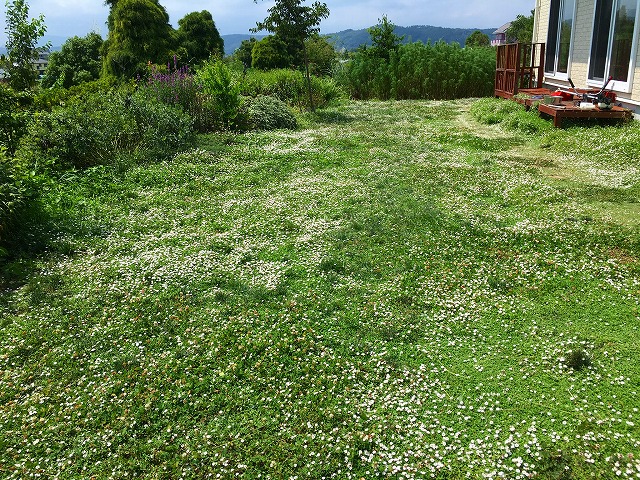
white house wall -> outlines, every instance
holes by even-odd
[[[578,88],[587,88],[588,68],[595,7],[595,0],[576,0],[575,24],[573,30],[573,43],[570,55],[569,76]],[[536,22],[534,30],[534,43],[547,43],[547,38],[551,0],[537,0]],[[618,99],[622,101],[626,100],[631,102],[631,106],[640,106],[640,47],[636,51],[636,60],[631,93],[617,92]],[[551,87],[561,87],[565,88],[569,86],[568,82],[546,76],[544,83]]]

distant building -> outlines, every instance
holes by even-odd
[[[496,46],[501,45],[508,43],[506,36],[506,32],[511,25],[511,22],[508,22],[493,32],[494,38],[491,43],[492,46]]]
[[[37,73],[39,78],[43,77],[49,62],[49,52],[44,52],[39,54],[37,59],[32,60],[32,64]]]

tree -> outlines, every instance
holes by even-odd
[[[7,39],[6,46],[7,52],[4,63],[4,67],[9,77],[9,83],[12,88],[19,91],[30,89],[35,85],[37,74],[31,62],[36,59],[41,50],[48,50],[48,46],[37,49],[38,40],[45,35],[46,29],[43,15],[29,21],[29,7],[25,0],[13,0],[12,2],[6,1],[6,27]]]
[[[330,75],[336,62],[337,54],[333,44],[328,41],[326,37],[316,34],[312,36],[305,42],[308,55],[309,63],[312,74],[317,75]]]
[[[117,0],[112,8],[108,18],[109,33],[102,50],[103,60],[103,73],[107,75],[114,75],[121,78],[131,78],[144,73],[149,62],[153,63],[164,64],[169,60],[173,37],[173,30],[169,22],[169,17],[165,9],[155,0]]]
[[[184,48],[187,56],[185,60],[189,63],[199,63],[208,59],[211,55],[223,57],[224,53],[224,42],[217,29],[214,21],[210,12],[203,10],[203,11],[190,13],[178,21],[179,27],[177,33],[178,43],[180,47]]]
[[[286,44],[277,35],[269,35],[254,44],[251,55],[252,60],[251,67],[264,70],[279,68],[288,68],[291,64],[291,58],[288,53]]]
[[[479,30],[475,30],[465,41],[465,47],[487,47],[491,45],[490,41],[489,36]]]
[[[46,88],[56,85],[66,88],[85,82],[99,79],[102,63],[100,52],[103,42],[102,36],[94,31],[83,37],[74,36],[70,38],[62,45],[61,50],[50,54],[49,61],[42,84]]]
[[[298,52],[302,51],[306,73],[310,109],[314,111],[309,65],[305,41],[313,34],[319,32],[319,25],[321,21],[329,16],[329,10],[326,4],[316,1],[310,7],[302,5],[302,0],[276,0],[274,6],[268,9],[269,15],[261,22],[257,22],[256,27],[251,31],[256,32],[265,30],[275,34],[288,45],[289,54],[295,59],[299,58]]]
[[[388,21],[387,15],[384,15],[377,26],[372,27],[367,30],[372,40],[372,54],[377,57],[389,60],[392,51],[397,51],[404,37],[403,36],[399,36],[394,33],[395,25]]]
[[[526,43],[532,43],[534,20],[534,15],[535,11],[532,10],[530,16],[518,15],[515,20],[511,22],[511,24],[505,33],[508,40],[513,42]]]
[[[255,37],[251,37],[251,38],[247,40],[243,40],[239,46],[234,53],[235,57],[244,65],[245,69],[252,67],[252,52],[257,40]]]

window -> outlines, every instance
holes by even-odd
[[[568,74],[574,18],[575,4],[575,0],[551,0],[551,5],[545,64],[545,72],[550,75],[554,76],[567,78]]]
[[[614,83],[608,87],[623,91],[630,91],[634,54],[637,47],[635,39],[638,9],[638,0],[597,0],[595,10],[594,21],[588,79],[593,83],[603,84],[611,75]]]

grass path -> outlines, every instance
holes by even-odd
[[[0,478],[532,478],[640,478],[640,337],[640,229],[635,215],[640,195],[640,174],[632,156],[584,142],[594,130],[553,132],[543,139],[510,134],[476,124],[467,112],[470,101],[438,102],[348,103],[304,118],[302,130],[202,137],[198,148],[160,164],[117,171],[104,167],[64,177],[59,186],[48,192],[36,220],[21,232],[31,252],[3,267],[4,288],[0,293]],[[638,129],[616,131],[632,145]]]

